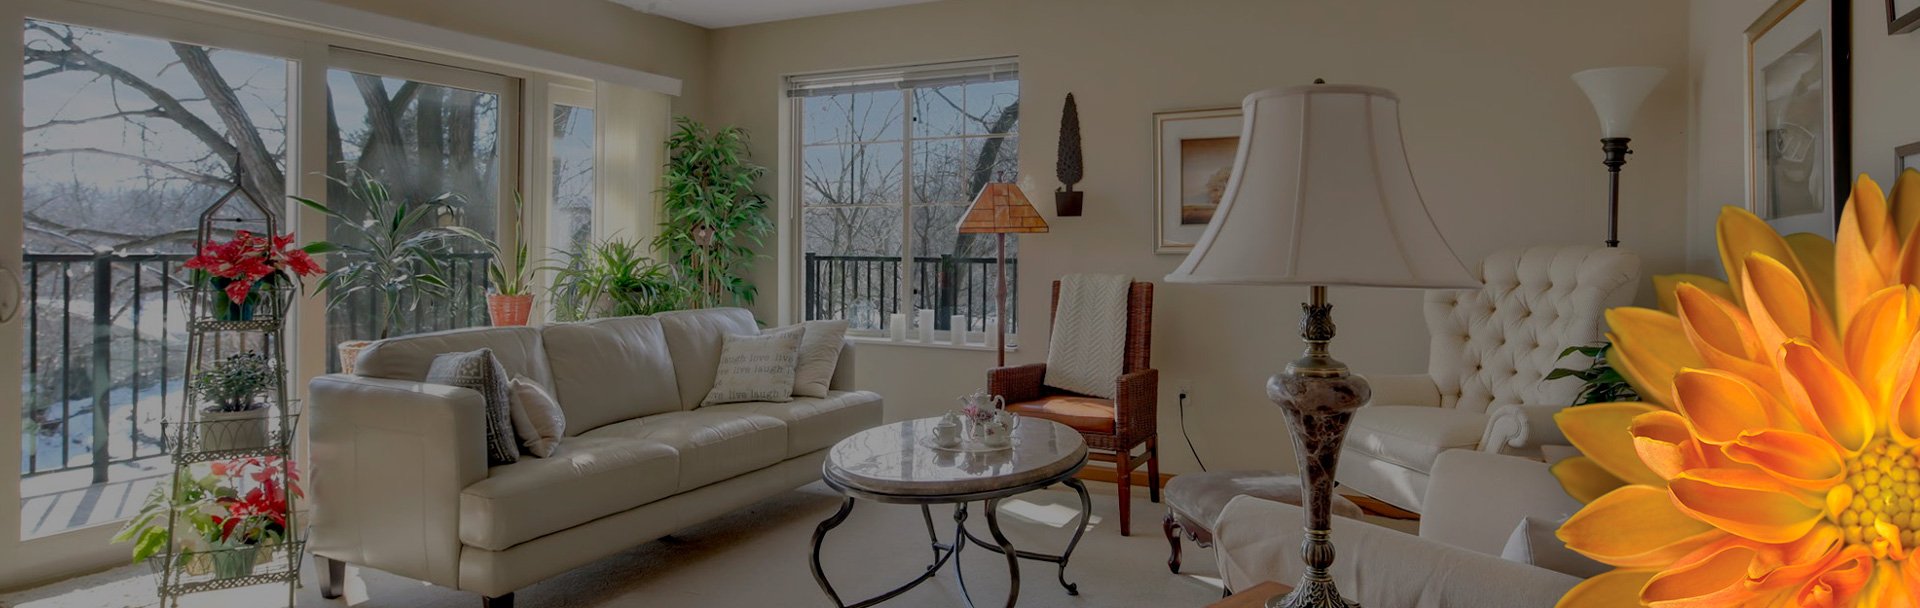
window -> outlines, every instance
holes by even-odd
[[[595,169],[596,139],[595,114],[592,91],[555,86],[552,94],[555,100],[551,105],[552,130],[550,144],[552,196],[547,219],[547,247],[554,250],[578,251],[580,246],[593,238],[596,192]]]
[[[976,193],[989,181],[1016,179],[1019,87],[1015,62],[1005,59],[791,78],[789,89],[798,128],[798,163],[801,305],[805,319],[847,319],[854,330],[874,335],[889,330],[890,314],[934,309],[937,330],[950,332],[950,316],[964,316],[969,322],[963,331],[987,331],[997,316],[995,240],[992,236],[958,234],[955,226]],[[1008,237],[1009,312],[1016,307],[1017,239]]]
[[[249,195],[277,206],[286,193],[289,62],[280,58],[29,18],[24,23],[22,212],[23,354],[21,473],[23,502],[22,537],[31,538],[130,516],[139,501],[97,499],[84,493],[88,485],[114,483],[125,496],[141,496],[169,466],[162,454],[160,420],[183,403],[186,340],[179,265],[191,255],[199,211],[239,183]]]

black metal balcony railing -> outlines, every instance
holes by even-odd
[[[914,258],[912,266],[914,290],[904,301],[900,293],[902,258],[895,256],[844,256],[807,253],[804,260],[803,297],[806,319],[847,319],[853,329],[888,330],[890,313],[899,312],[911,315],[915,309],[934,309],[936,330],[950,331],[951,317],[958,314],[968,318],[968,331],[994,331],[988,320],[999,314],[996,305],[997,267],[995,258],[941,256]],[[1013,332],[1018,322],[1017,258],[1006,260],[1008,311],[1007,330]]]
[[[22,397],[25,405],[21,471],[23,478],[90,468],[94,484],[107,481],[110,466],[164,455],[159,419],[180,407],[185,394],[186,312],[181,293],[192,288],[180,266],[190,255],[98,253],[24,253],[23,262],[25,343]],[[446,277],[453,291],[447,298],[421,302],[397,320],[395,335],[485,324],[485,254],[451,254]],[[329,313],[329,335],[343,340],[375,337],[372,293]]]

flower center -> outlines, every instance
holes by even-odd
[[[1866,544],[1882,537],[1875,527],[1875,522],[1887,522],[1897,528],[1901,547],[1915,548],[1915,529],[1920,528],[1920,516],[1915,513],[1915,504],[1920,501],[1920,469],[1917,465],[1915,453],[1884,439],[1876,439],[1858,456],[1848,462],[1848,474],[1845,482],[1852,496],[1845,509],[1832,519],[1841,526],[1849,544]]]

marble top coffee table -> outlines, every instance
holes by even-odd
[[[997,451],[971,452],[936,448],[925,442],[938,418],[903,421],[870,429],[842,440],[831,449],[823,466],[823,481],[846,496],[839,510],[817,527],[812,539],[811,567],[817,582],[837,607],[863,608],[887,601],[934,577],[949,560],[954,564],[963,594],[971,605],[956,555],[970,543],[1006,556],[1011,581],[1006,606],[1016,606],[1019,590],[1019,558],[1058,564],[1058,580],[1070,595],[1077,595],[1077,585],[1064,580],[1064,569],[1085,529],[1091,506],[1087,489],[1073,476],[1086,464],[1089,452],[1079,433],[1057,422],[1026,417],[1014,431],[1012,448]],[[842,601],[821,569],[820,550],[826,534],[847,519],[857,499],[882,503],[920,505],[934,555],[933,563],[918,577],[897,589],[851,604]],[[1082,509],[1068,544],[1059,556],[1016,550],[1000,529],[997,513],[999,500],[1059,483],[1077,491]],[[943,544],[936,533],[929,507],[934,504],[955,504],[953,542]],[[966,526],[968,503],[982,500],[992,544],[971,533]]]

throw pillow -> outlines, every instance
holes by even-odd
[[[476,351],[442,354],[435,357],[425,378],[426,383],[468,388],[480,393],[484,402],[484,411],[489,467],[518,462],[519,452],[512,423],[509,390],[509,376],[490,348],[482,348]]]
[[[556,452],[565,430],[564,415],[557,402],[545,388],[528,378],[515,375],[509,386],[513,425],[523,448],[536,457],[544,458],[552,456]]]
[[[1519,562],[1585,579],[1609,571],[1611,567],[1580,554],[1566,547],[1554,534],[1561,522],[1550,522],[1529,517],[1522,520],[1511,535],[1500,556],[1509,561]]]
[[[826,397],[833,377],[849,324],[846,320],[821,320],[804,322],[801,326],[803,331],[796,361],[793,396]]]
[[[728,335],[724,338],[714,386],[702,402],[702,406],[739,402],[786,402],[792,400],[795,367],[804,327],[794,326],[756,335]]]

